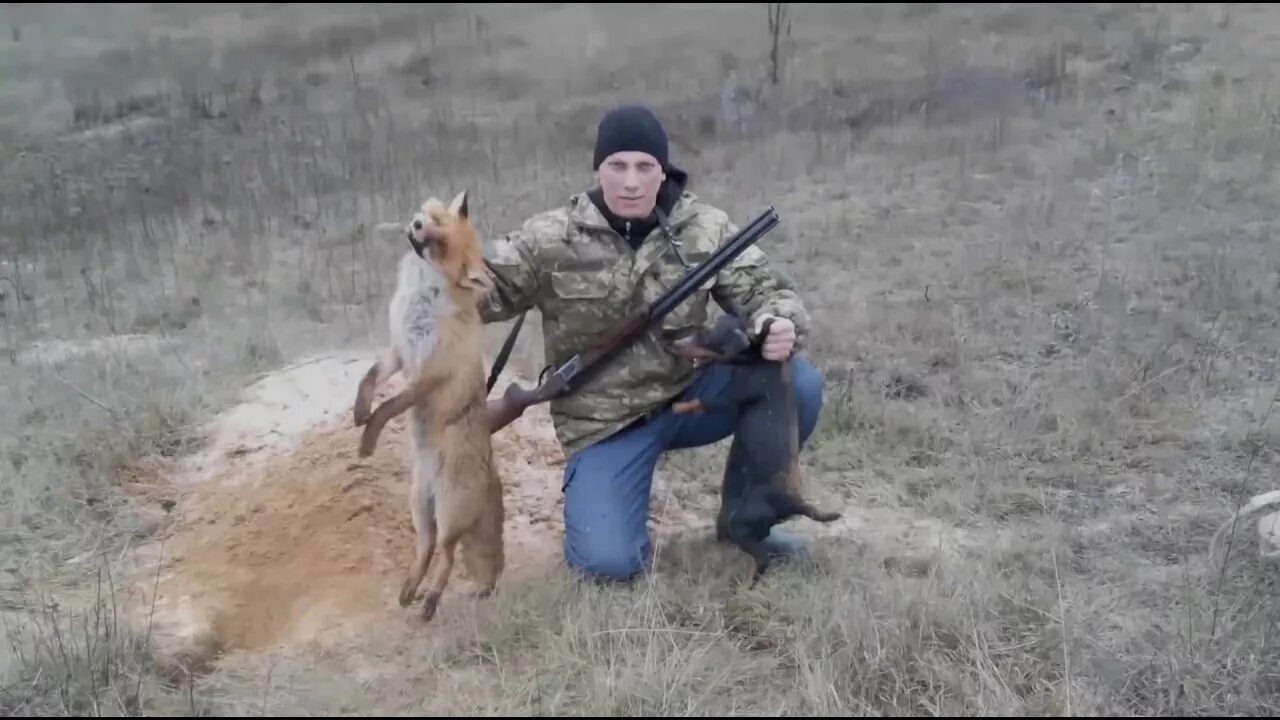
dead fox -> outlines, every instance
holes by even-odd
[[[501,482],[495,467],[486,416],[486,393],[478,299],[492,287],[485,273],[478,234],[469,221],[465,191],[447,207],[433,196],[424,203],[407,233],[413,252],[404,254],[399,266],[397,287],[389,307],[391,344],[360,381],[354,408],[355,424],[364,428],[358,452],[362,458],[372,454],[381,430],[390,419],[408,410],[412,467],[410,505],[417,538],[417,554],[400,589],[399,602],[402,608],[412,603],[438,545],[442,556],[422,604],[423,619],[433,618],[453,568],[455,548],[461,542],[462,562],[480,585],[479,597],[490,595],[504,566],[503,532],[504,512]],[[370,412],[374,390],[399,370],[405,374],[405,388]]]

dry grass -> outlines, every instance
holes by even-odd
[[[6,414],[0,417],[0,599],[13,627],[0,698],[5,714],[224,712],[672,714],[1273,714],[1278,707],[1275,568],[1257,561],[1251,523],[1243,522],[1224,565],[1205,556],[1211,534],[1250,495],[1273,488],[1280,448],[1276,416],[1280,254],[1271,244],[1278,202],[1280,14],[1258,6],[874,6],[831,9],[792,5],[779,86],[770,85],[768,15],[764,6],[669,9],[582,6],[415,9],[378,7],[60,10],[7,6],[0,22],[0,292]],[[499,233],[588,183],[591,131],[600,108],[637,97],[666,117],[697,191],[742,218],[773,202],[785,221],[761,246],[804,289],[817,325],[810,352],[827,377],[823,421],[805,457],[816,497],[844,506],[852,519],[818,544],[816,566],[783,569],[755,592],[734,589],[736,554],[694,538],[665,549],[659,573],[633,588],[597,588],[563,578],[464,612],[438,644],[410,635],[365,638],[346,655],[232,658],[202,677],[161,676],[131,633],[109,632],[97,579],[164,522],[164,509],[131,501],[117,475],[139,457],[177,457],[198,442],[190,427],[222,406],[245,377],[319,347],[378,344],[398,241],[375,226],[400,221],[425,196],[469,188],[484,231]],[[723,446],[665,458],[666,483],[654,501],[711,517]],[[133,334],[163,338],[163,344],[37,363],[25,360],[35,340]],[[520,364],[539,367],[537,332],[526,332]]]

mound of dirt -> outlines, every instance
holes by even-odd
[[[414,533],[407,503],[410,471],[404,415],[389,423],[372,458],[362,459],[355,454],[360,433],[351,423],[350,410],[358,379],[373,361],[373,355],[316,358],[268,376],[249,388],[244,403],[213,421],[210,445],[167,480],[177,495],[173,524],[164,545],[153,629],[158,654],[199,666],[220,652],[265,650],[287,644],[316,641],[380,620],[402,621],[407,612],[396,603],[399,584],[414,555]],[[560,559],[562,456],[544,407],[534,409],[494,437],[495,456],[505,484],[507,564],[499,587],[537,576]],[[462,564],[457,564],[438,619],[447,618],[448,604],[473,588]],[[377,394],[379,401],[398,390],[397,377]]]

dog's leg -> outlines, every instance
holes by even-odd
[[[736,506],[727,514],[726,529],[730,541],[753,558],[755,565],[751,586],[753,586],[768,569],[772,561],[771,549],[766,541],[774,524],[779,520],[763,495],[746,493],[738,499]]]
[[[722,498],[721,506],[716,518],[716,539],[720,542],[725,542],[730,540],[730,536],[728,520],[728,504],[729,498]]]
[[[742,544],[742,549],[753,557],[755,566],[749,587],[754,587],[768,570],[771,564],[772,558],[769,546],[764,541],[748,540]]]
[[[358,389],[353,411],[355,426],[363,426],[369,420],[374,394],[377,388],[402,369],[403,364],[399,355],[394,349],[386,349],[369,369],[359,382]]]

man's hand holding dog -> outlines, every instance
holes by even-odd
[[[765,315],[758,319],[755,330],[758,335],[766,320],[772,319],[768,335],[764,340],[761,351],[764,359],[772,361],[781,361],[790,357],[796,341],[796,336],[794,323],[788,319],[772,315]]]

